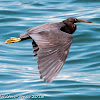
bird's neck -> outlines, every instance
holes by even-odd
[[[68,23],[64,23],[64,26],[60,29],[63,31],[70,34],[73,34],[76,29],[76,25],[71,23],[66,24]]]

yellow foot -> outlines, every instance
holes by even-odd
[[[7,44],[8,43],[12,43],[21,41],[21,39],[19,38],[11,37],[11,38],[6,40],[5,43]]]

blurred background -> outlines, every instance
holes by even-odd
[[[0,0],[0,95],[10,95],[15,96],[17,97],[12,99],[20,100],[18,99],[25,100],[29,99],[31,100],[33,98],[22,97],[24,98],[17,98],[21,96],[27,96],[38,95],[40,94],[44,96],[44,99],[52,100],[56,99],[57,100],[100,100],[100,0],[46,0]],[[78,23],[76,32],[73,34],[74,38],[72,45],[71,45],[68,57],[62,69],[56,78],[53,82],[48,84],[41,79],[40,80],[40,75],[37,66],[36,59],[33,59],[32,40],[28,40],[17,43],[9,44],[4,44],[5,40],[11,37],[19,37],[20,34],[24,34],[25,33],[27,28],[33,27],[46,23],[64,21],[62,20],[66,19],[70,17],[74,17],[85,20],[91,21],[94,23]]]

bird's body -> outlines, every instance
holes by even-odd
[[[31,38],[33,39],[32,46],[33,44],[33,50],[34,57],[37,57],[38,68],[41,75],[40,74],[40,78],[44,78],[44,80],[48,82],[52,82],[57,75],[61,69],[67,57],[69,50],[71,44],[73,39],[72,32],[73,34],[76,29],[76,25],[73,23],[80,22],[86,22],[90,23],[92,22],[81,20],[79,20],[75,18],[68,18],[68,19],[61,22],[55,23],[49,23],[34,27],[30,28],[26,30],[26,34],[21,34],[20,37],[20,41],[25,40]],[[12,42],[7,42],[6,40],[6,43],[10,43]]]

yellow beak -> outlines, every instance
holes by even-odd
[[[5,43],[7,44],[8,43],[12,43],[21,41],[21,39],[19,38],[11,37],[11,38],[6,40]]]
[[[94,22],[83,20],[79,20],[79,18],[77,22],[83,22],[88,23],[92,23]]]

